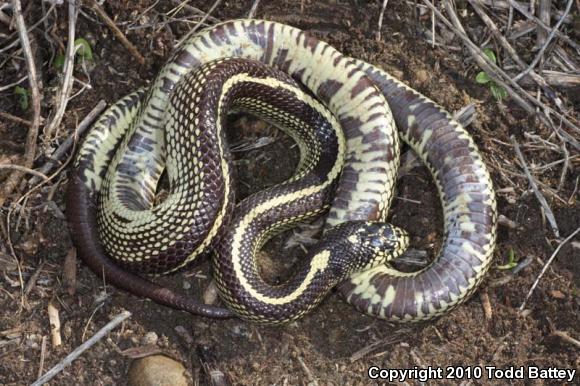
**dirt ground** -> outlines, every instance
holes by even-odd
[[[262,327],[235,320],[213,321],[166,308],[107,286],[79,261],[76,288],[72,295],[62,283],[63,261],[72,247],[62,213],[66,172],[39,193],[33,194],[13,216],[10,230],[15,251],[21,263],[20,275],[4,237],[0,241],[0,385],[28,385],[38,377],[43,341],[47,340],[43,366],[44,373],[125,308],[134,315],[55,377],[50,385],[125,385],[127,370],[132,360],[125,350],[150,343],[154,332],[156,348],[179,360],[187,367],[192,384],[210,384],[201,370],[196,347],[206,345],[217,359],[218,368],[236,385],[355,385],[372,384],[366,373],[370,366],[405,369],[432,366],[495,366],[500,368],[528,366],[580,369],[579,348],[553,334],[556,329],[579,339],[579,244],[566,243],[520,314],[517,310],[557,243],[518,163],[509,139],[512,134],[523,144],[525,131],[547,139],[551,132],[507,100],[499,104],[487,88],[473,81],[478,70],[462,52],[431,46],[418,30],[430,27],[430,15],[416,19],[411,2],[389,2],[379,43],[374,39],[380,1],[261,2],[256,17],[283,22],[312,32],[347,54],[377,64],[453,112],[473,103],[478,118],[468,127],[489,166],[498,195],[499,213],[516,223],[515,227],[500,225],[494,263],[486,280],[473,298],[448,315],[427,324],[397,326],[359,314],[333,293],[314,312],[299,321],[280,327]],[[147,59],[141,67],[88,8],[79,15],[77,34],[94,46],[94,67],[74,73],[93,87],[70,101],[60,139],[71,134],[76,124],[102,99],[109,103],[152,80],[171,50],[173,42],[195,24],[181,21],[162,23],[173,2],[144,0],[136,1],[106,1],[105,9]],[[230,124],[232,142],[266,136],[276,138],[270,145],[236,154],[242,196],[290,176],[297,158],[287,152],[293,141],[249,117],[232,117]],[[442,233],[442,215],[436,191],[425,167],[416,167],[400,179],[390,220],[413,234],[413,247],[434,254]],[[561,200],[547,195],[563,237],[579,227],[578,162],[574,163],[557,193]],[[209,284],[207,263],[159,281],[199,298]],[[9,120],[0,123],[0,156],[7,157],[22,153],[26,130]],[[276,249],[284,239],[265,250],[265,268],[275,279],[286,275],[300,255],[276,263]],[[211,15],[222,20],[246,16],[253,1],[225,1]],[[47,308],[50,302],[59,310],[63,344],[56,348],[51,345]],[[522,146],[529,164],[544,165],[562,158],[557,152]],[[1,92],[0,110],[23,116],[12,92]],[[557,187],[562,166],[543,169],[537,176],[547,185]],[[44,88],[56,87],[58,81],[54,70],[44,65]],[[66,39],[66,6],[58,9],[63,24],[55,26],[52,33]],[[0,70],[1,85],[21,75],[12,65]],[[506,264],[511,250],[520,264],[516,272],[500,267]],[[562,384],[558,381],[516,381],[512,384]],[[483,313],[486,295],[492,309],[491,319]],[[193,0],[192,4],[206,11],[211,4]],[[481,380],[463,379],[464,384],[485,384],[485,377]],[[46,99],[43,113],[47,115],[53,101]],[[8,212],[8,204],[0,210],[3,224]],[[32,280],[32,284],[23,296],[21,286]],[[567,101],[577,90],[561,96]],[[455,384],[458,380],[443,380],[442,384]],[[51,55],[48,48],[40,50],[42,55]],[[184,10],[175,18],[192,14]],[[37,166],[46,161],[40,156]]]

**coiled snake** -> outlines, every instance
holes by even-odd
[[[96,123],[79,151],[67,193],[67,216],[73,239],[80,255],[90,268],[115,286],[172,307],[211,317],[237,316],[261,323],[276,323],[295,319],[314,307],[335,284],[344,297],[359,310],[378,317],[398,321],[417,321],[433,318],[453,308],[472,294],[491,264],[496,232],[496,203],[489,174],[470,135],[438,105],[376,67],[345,55],[301,30],[283,24],[257,20],[235,20],[213,26],[190,38],[176,50],[147,91],[139,90],[115,103]],[[438,188],[444,212],[445,236],[441,251],[430,265],[417,273],[397,272],[388,262],[407,247],[407,233],[383,222],[391,203],[399,158],[399,136],[418,154],[431,171]],[[296,173],[289,181],[243,200],[234,208],[230,161],[221,125],[227,109],[248,111],[276,124],[292,136],[301,149],[301,160]],[[261,280],[254,257],[270,236],[298,222],[320,214],[330,207],[324,237],[289,282],[275,287]],[[156,274],[174,272],[210,251],[220,296],[230,310],[202,304],[153,283],[132,272]],[[157,183],[165,168],[172,189],[163,203],[153,205]]]

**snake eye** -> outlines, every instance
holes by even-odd
[[[370,245],[375,248],[381,248],[384,244],[384,242],[382,238],[378,237],[373,237],[371,240]]]

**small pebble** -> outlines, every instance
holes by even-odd
[[[216,304],[219,296],[217,287],[215,283],[216,282],[212,280],[204,292],[203,296],[203,300],[205,304]]]
[[[153,345],[157,344],[158,340],[158,335],[154,332],[149,332],[145,334],[146,335],[142,338],[141,343],[143,345]]]
[[[188,386],[185,367],[180,363],[172,359],[162,355],[154,355],[136,360],[131,364],[128,374],[128,384],[131,386]]]
[[[427,71],[422,69],[418,70],[417,70],[415,74],[416,81],[420,84],[422,84],[428,81],[429,77],[429,75]]]

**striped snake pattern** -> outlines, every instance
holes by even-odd
[[[301,30],[279,23],[257,20],[237,20],[218,24],[191,37],[175,51],[148,90],[139,90],[115,103],[96,123],[80,149],[70,180],[67,196],[67,212],[73,240],[81,256],[91,269],[114,285],[169,306],[212,317],[239,316],[257,322],[274,323],[292,320],[313,308],[334,284],[353,307],[374,316],[396,321],[422,321],[441,315],[462,302],[474,291],[491,264],[496,232],[496,203],[490,176],[470,135],[440,106],[373,65],[344,55]],[[231,173],[223,132],[202,130],[206,126],[219,126],[227,104],[286,127],[301,149],[301,160],[296,176],[286,183],[243,201],[234,209]],[[430,265],[418,272],[404,274],[387,263],[402,252],[407,242],[405,232],[383,223],[392,200],[400,151],[399,137],[411,147],[427,165],[437,185],[444,212],[445,235],[442,249]],[[260,280],[253,256],[274,231],[262,218],[277,222],[278,230],[320,213],[329,207],[324,238],[290,282],[277,289]],[[202,304],[141,278],[138,273],[162,274],[176,271],[207,252],[215,252],[214,269],[220,294],[230,310]],[[257,95],[283,90],[299,102],[302,110],[289,113],[271,97],[260,99]],[[158,181],[166,168],[172,190],[166,201],[153,206]],[[224,77],[226,58],[244,58],[237,61],[238,70]],[[262,66],[252,75],[244,60],[259,62],[278,70],[269,70]],[[238,85],[251,83],[257,91],[254,95],[238,91]],[[329,139],[339,156],[320,154]],[[291,220],[276,219],[274,205],[284,209]],[[332,135],[311,134],[313,126],[326,127]],[[302,200],[300,214],[288,206],[304,197],[317,197]],[[310,108],[313,119],[304,119],[304,105]],[[193,149],[193,162],[186,160],[185,149]],[[261,231],[246,239],[259,222]],[[282,202],[284,194],[292,196],[290,202]],[[310,91],[304,93],[293,80]],[[338,255],[338,264],[330,256]]]

